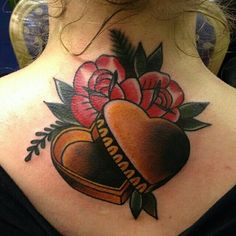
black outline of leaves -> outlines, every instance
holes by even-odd
[[[77,94],[76,93],[74,90],[74,88],[68,84],[62,81],[58,80],[54,78],[54,80],[57,92],[60,98],[63,103],[56,103],[44,102],[56,118],[65,123],[67,123],[75,125],[80,125],[78,121],[75,119],[71,110],[71,107],[72,97]]]
[[[180,114],[180,118],[177,123],[177,125],[183,129],[185,131],[197,131],[204,128],[211,126],[211,124],[203,122],[195,118],[197,116],[200,114],[208,107],[209,103],[210,102],[190,102],[184,104],[179,107]]]
[[[157,220],[158,219],[157,208],[157,203],[156,198],[152,192],[145,193],[141,193],[137,190],[134,190],[131,195],[129,203],[130,209],[134,218],[137,219],[142,211],[143,210],[148,214]]]
[[[126,74],[127,77],[130,78],[136,77],[136,74],[134,70],[134,56],[136,49],[132,44],[128,38],[122,31],[114,29],[113,29],[111,30],[110,31],[110,36],[113,44],[112,46],[112,50],[118,58],[123,67],[124,67]]]
[[[74,117],[70,108],[67,104],[56,103],[52,103],[44,102],[56,118],[65,123],[67,123],[80,126],[79,122],[74,118]]]
[[[64,104],[70,105],[71,103],[72,97],[77,94],[76,93],[73,87],[66,83],[55,78],[54,77],[54,81],[56,86],[57,92],[61,100]]]
[[[40,153],[40,149],[44,149],[46,146],[46,141],[51,142],[55,136],[63,130],[73,126],[70,124],[64,123],[60,121],[56,121],[55,124],[51,124],[50,127],[48,127],[44,128],[44,131],[38,132],[35,133],[36,136],[42,138],[34,139],[31,142],[32,145],[27,148],[28,154],[25,158],[26,163],[27,162],[31,161],[32,157],[35,154],[37,157]]]
[[[181,119],[183,119],[192,118],[197,116],[205,110],[209,104],[209,102],[189,102],[180,106],[179,109],[181,115]]]
[[[129,203],[132,214],[135,219],[137,219],[139,216],[142,210],[142,204],[143,206],[142,198],[142,194],[140,193],[136,190],[135,189],[131,195],[130,200],[130,202]]]
[[[153,193],[152,192],[148,192],[148,193],[143,194],[142,198],[143,200],[143,209],[144,209],[146,213],[150,215],[156,219],[158,219],[157,208],[157,201]]]

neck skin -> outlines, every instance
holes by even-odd
[[[119,9],[124,8],[124,5],[114,5],[101,0],[87,2],[83,1],[71,0],[68,4],[65,12],[59,17],[50,17],[50,34],[48,44],[44,52],[38,61],[44,63],[45,71],[50,71],[51,77],[58,77],[68,82],[72,82],[74,73],[83,62],[90,60],[95,60],[100,55],[105,53],[112,54],[111,49],[111,43],[108,30],[113,28],[120,29],[128,36],[133,44],[137,46],[141,40],[148,55],[162,42],[164,50],[164,63],[162,71],[170,74],[176,80],[188,81],[186,86],[201,82],[202,76],[198,73],[210,73],[203,64],[196,51],[195,38],[195,13],[190,13],[176,17],[163,14],[163,7],[159,1],[151,0],[146,3],[137,3],[136,8],[128,6],[126,10],[120,12],[113,17],[106,25],[103,32],[97,37],[89,48],[81,56],[73,56],[72,53],[79,53],[83,51],[86,46],[98,31],[104,21]],[[49,4],[49,11],[52,16],[57,15],[59,6]],[[75,21],[77,21],[65,28],[61,35],[61,29],[69,23]],[[64,48],[60,40],[60,35],[65,45],[71,53]],[[48,69],[45,68],[45,59],[48,63]],[[196,79],[188,77],[191,73]]]

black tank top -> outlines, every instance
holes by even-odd
[[[37,211],[23,193],[5,171],[0,166],[0,236],[58,236],[61,234],[49,224]],[[183,236],[236,236],[236,185],[227,193],[211,208],[191,227],[179,235]]]

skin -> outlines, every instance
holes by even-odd
[[[79,65],[88,60],[94,60],[99,54],[110,53],[110,44],[107,31],[100,35],[83,55],[78,57],[71,56],[62,46],[59,40],[59,28],[71,21],[78,18],[78,14],[83,8],[83,2],[71,0],[63,17],[51,19],[50,24],[50,37],[49,42],[44,52],[34,63],[22,70],[0,79],[0,99],[1,103],[0,124],[0,164],[9,174],[23,191],[39,212],[55,227],[64,235],[74,236],[79,235],[113,235],[158,235],[169,236],[176,235],[191,225],[203,214],[235,184],[236,176],[236,162],[235,153],[236,125],[235,121],[236,109],[235,105],[236,91],[221,81],[205,67],[199,58],[186,54],[197,55],[193,42],[194,36],[195,14],[187,14],[184,22],[182,17],[172,20],[159,20],[152,17],[150,13],[156,1],[151,1],[140,11],[135,15],[114,25],[127,33],[131,40],[136,45],[141,39],[147,52],[151,51],[162,41],[164,46],[164,64],[162,70],[168,72],[171,76],[182,88],[185,94],[185,101],[207,101],[211,103],[206,111],[201,114],[199,118],[212,124],[212,126],[201,131],[187,134],[191,143],[191,153],[188,163],[180,173],[165,185],[154,192],[158,202],[158,208],[160,219],[156,221],[143,213],[136,222],[129,213],[128,202],[122,207],[93,199],[74,190],[62,180],[51,163],[49,144],[42,154],[27,165],[24,161],[27,146],[34,136],[34,132],[41,130],[55,121],[55,118],[42,101],[60,102],[54,86],[53,76],[71,85],[75,71]],[[116,9],[113,5],[109,5],[99,2],[91,2],[84,17],[70,28],[64,32],[63,39],[71,51],[80,52],[100,26],[102,20],[112,11]],[[181,23],[181,29],[176,34],[181,37],[183,49],[187,54],[180,51],[176,48],[173,29],[174,22]],[[116,17],[114,21],[127,15],[122,13]],[[55,8],[51,7],[50,12],[55,14]],[[100,3],[100,12],[96,10]]]

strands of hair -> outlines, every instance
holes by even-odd
[[[193,13],[193,12],[200,13],[204,15],[211,20],[219,23],[218,25],[223,29],[219,31],[224,33],[221,34],[229,33],[234,25],[235,18],[230,16],[227,12],[226,3],[222,8],[220,4],[216,2],[211,2],[208,0],[202,0],[198,1],[194,0],[180,0],[174,1],[175,4],[171,4],[172,0],[168,0],[169,3],[165,2],[160,3],[160,9],[153,9],[152,16],[158,20],[162,20],[161,13],[165,15],[164,8],[167,5],[166,11],[167,16],[162,17],[166,20],[170,20],[174,18],[178,17],[182,14]],[[122,12],[127,11],[131,9],[136,9],[135,6],[139,5],[138,2],[148,4],[149,0],[143,1],[145,0],[98,0],[101,2],[106,2],[112,5],[117,6],[111,14],[105,18],[98,30],[92,38],[84,48],[78,53],[73,53],[69,48],[63,41],[62,36],[66,28],[77,22],[81,20],[84,15],[89,4],[88,4],[90,0],[86,0],[87,4],[82,14],[79,18],[74,21],[69,23],[62,28],[60,32],[60,40],[65,50],[73,56],[80,56],[86,52],[90,47],[96,39],[106,28],[108,24],[114,17]],[[66,10],[67,5],[66,0],[51,0],[54,2],[60,2],[60,14],[56,15],[55,18],[62,16]],[[216,14],[216,9],[220,12],[221,10],[221,14]],[[175,12],[176,5],[179,6]],[[174,6],[170,9],[169,5]],[[226,0],[230,2],[232,0]],[[139,7],[137,7],[137,12],[138,10]]]

